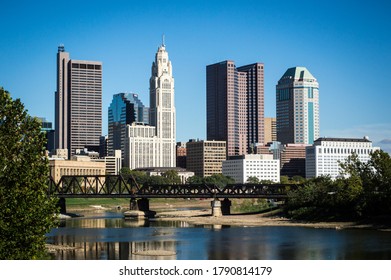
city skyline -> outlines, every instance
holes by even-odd
[[[374,4],[355,3],[340,1],[321,3],[306,1],[300,5],[294,2],[272,3],[266,1],[224,2],[224,7],[218,1],[211,3],[207,2],[187,3],[168,1],[168,5],[158,5],[157,0],[144,3],[121,1],[109,6],[100,1],[84,2],[69,1],[67,10],[62,9],[61,3],[22,3],[13,1],[2,4],[4,22],[0,29],[2,38],[0,52],[0,86],[11,92],[13,98],[20,98],[31,115],[43,117],[54,123],[54,94],[56,83],[54,50],[62,43],[71,52],[73,57],[103,62],[103,134],[107,134],[107,110],[113,95],[119,92],[135,92],[145,104],[148,99],[151,55],[160,43],[162,34],[166,34],[166,45],[175,66],[174,72],[176,89],[177,141],[186,141],[193,138],[206,139],[206,65],[225,60],[234,60],[237,65],[246,65],[255,61],[265,65],[265,117],[275,117],[275,86],[284,71],[289,67],[302,66],[307,67],[320,83],[320,137],[353,137],[360,138],[366,135],[378,146],[391,152],[391,119],[387,106],[391,100],[387,85],[390,75],[388,68],[391,58],[388,51],[391,45],[390,32],[391,23],[386,19],[390,4],[386,1],[378,1]]]

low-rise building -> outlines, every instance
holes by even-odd
[[[80,176],[85,175],[90,176],[101,175],[105,175],[106,171],[106,165],[104,161],[93,161],[87,156],[73,156],[71,160],[66,160],[62,158],[49,158],[50,175],[56,183],[60,181],[61,177],[65,175],[72,176]]]
[[[107,156],[103,159],[105,159],[106,169],[106,174],[111,175],[118,175],[122,167],[122,161],[121,150],[115,150],[114,152],[114,156]]]
[[[380,148],[378,147],[373,147],[371,142],[367,137],[359,139],[347,138],[318,138],[313,145],[306,148],[306,178],[312,178],[322,176],[329,176],[333,179],[343,175],[341,173],[340,163],[344,163],[347,158],[353,154],[356,154],[361,162],[365,162],[369,161],[371,153]]]
[[[247,154],[249,155],[233,156],[229,157],[229,160],[223,161],[222,170],[223,175],[228,176],[234,179],[236,183],[246,183],[249,177],[255,177],[260,180],[265,180],[272,181],[277,183],[280,182],[280,163],[278,159],[273,159],[273,155],[253,154]]]

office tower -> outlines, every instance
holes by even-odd
[[[222,174],[222,163],[226,158],[226,141],[203,141],[190,140],[186,145],[187,153],[186,162],[186,166],[187,170],[192,171],[198,176],[205,177],[210,176],[214,174]]]
[[[227,156],[245,154],[251,152],[258,143],[264,143],[264,71],[262,63],[256,63],[236,68],[234,61],[229,60],[206,66],[207,116],[207,140],[227,141]]]
[[[104,135],[100,137],[100,141],[99,154],[100,158],[104,158],[104,157],[108,156],[108,136],[106,135]]]
[[[150,126],[134,122],[130,125],[126,125],[125,146],[125,152],[123,165],[132,169],[150,167],[161,167],[159,161],[160,159],[159,154],[162,152],[156,148],[161,146],[159,140],[156,136],[156,129],[154,126]]]
[[[50,153],[51,153],[54,151],[55,147],[55,131],[52,127],[52,122],[47,121],[46,118],[40,117],[38,117],[38,119],[41,123],[41,132],[43,132],[45,134],[46,138],[47,141],[45,146],[47,151]]]
[[[55,114],[56,136],[56,149],[68,149],[69,156],[74,155],[76,149],[83,149],[88,146],[91,147],[99,147],[99,143],[102,129],[102,62],[79,60],[70,60],[69,53],[65,52],[64,46],[59,46],[57,56],[57,90],[55,96]]]
[[[268,143],[270,142],[277,141],[276,121],[276,118],[269,117],[265,117],[264,120],[264,143]]]
[[[306,152],[306,147],[310,146],[307,144],[291,144],[287,143],[289,144],[282,145],[282,148],[280,156],[281,169],[280,176],[287,176],[291,178],[295,176],[300,176],[304,178],[306,176],[305,172]]]
[[[155,56],[155,60],[152,65],[150,83],[150,125],[156,127],[156,135],[159,140],[158,147],[159,154],[158,155],[159,159],[156,161],[159,163],[159,167],[175,167],[176,161],[176,117],[174,99],[174,79],[172,73],[172,66],[166,50],[164,42],[159,48]]]
[[[134,122],[148,124],[149,120],[149,108],[144,106],[138,97],[138,95],[133,93],[119,93],[114,95],[111,103],[108,110],[108,155],[114,156],[114,150],[121,150],[123,157],[125,153],[124,147],[125,148],[124,142],[126,131],[126,125],[134,123]]]
[[[312,144],[319,136],[319,86],[317,81],[311,73],[304,67],[294,67],[288,69],[281,78],[276,86],[276,111],[277,133],[277,140],[284,144],[288,143],[303,144]]]
[[[341,172],[340,162],[344,163],[346,159],[353,154],[357,154],[359,161],[366,163],[369,161],[372,153],[379,149],[379,147],[373,147],[372,142],[366,137],[363,138],[318,138],[313,145],[306,148],[306,161],[305,165],[306,171],[306,178],[312,178],[322,176],[329,176],[333,179],[344,176]]]
[[[177,142],[176,147],[176,167],[180,167],[186,169],[186,163],[187,153],[186,142]]]

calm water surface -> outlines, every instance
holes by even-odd
[[[391,259],[391,232],[371,230],[348,230],[318,229],[299,227],[243,227],[213,226],[207,225],[201,226],[191,225],[185,222],[172,222],[124,220],[121,212],[85,212],[83,217],[66,220],[60,227],[51,231],[48,235],[48,243],[73,246],[76,250],[61,251],[53,255],[53,259],[85,259],[89,260],[100,259],[167,259],[190,260],[253,260],[257,259],[280,260],[307,260],[314,259],[318,260],[339,259]],[[176,253],[169,256],[145,256],[136,253],[152,250],[159,250]]]

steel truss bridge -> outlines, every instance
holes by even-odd
[[[291,184],[233,184],[220,188],[214,185],[198,184],[180,184],[158,185],[147,185],[139,186],[133,177],[124,177],[120,175],[108,175],[82,176],[64,176],[57,182],[50,176],[49,183],[48,194],[56,196],[60,198],[129,198],[133,199],[166,198],[210,198],[219,199],[244,198],[287,199],[287,191],[297,189],[299,185]]]

